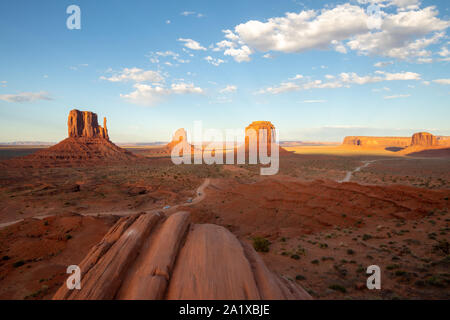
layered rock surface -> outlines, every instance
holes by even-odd
[[[425,132],[418,132],[420,133],[415,133],[412,137],[412,141],[411,146],[419,146],[430,147],[435,146],[438,144],[435,136],[429,133]]]
[[[80,290],[68,290],[65,284],[58,290],[53,299],[195,299],[201,300],[220,299],[311,299],[310,295],[296,284],[271,272],[251,246],[240,241],[224,227],[208,224],[191,224],[188,212],[178,212],[168,217],[158,213],[146,213],[122,218],[105,236],[101,242],[93,248],[80,265],[82,276]]]
[[[355,146],[368,147],[406,147],[410,145],[412,140],[410,137],[382,137],[360,136],[348,136],[344,138],[343,145]]]
[[[257,150],[259,150],[260,143],[260,139],[263,138],[262,144],[265,140],[266,141],[268,153],[270,156],[271,145],[276,142],[276,137],[275,126],[269,121],[255,121],[245,128],[245,147],[248,151],[251,145],[254,140],[257,144]]]
[[[348,136],[344,138],[343,146],[351,146],[358,147],[375,148],[379,147],[384,148],[400,148],[394,151],[401,151],[402,154],[408,154],[429,149],[436,149],[448,147],[450,146],[450,137],[440,136],[434,136],[433,134],[426,132],[419,132],[410,137],[381,137],[359,136]]]
[[[106,125],[106,116],[103,122],[104,123],[103,127],[99,126],[98,123],[97,114],[89,111],[80,111],[75,109],[70,111],[68,119],[68,136],[76,138],[80,137],[93,138],[97,137],[102,138],[109,140],[108,132]]]

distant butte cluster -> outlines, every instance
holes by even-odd
[[[343,145],[351,146],[372,147],[397,147],[401,148],[438,147],[443,147],[450,146],[450,137],[440,136],[434,136],[433,134],[426,132],[415,133],[412,137],[383,137],[361,136],[348,136],[344,138]]]

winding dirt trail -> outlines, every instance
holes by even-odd
[[[167,208],[154,209],[147,212],[153,212],[155,213],[162,210],[166,213],[169,214],[176,212],[178,207],[183,206],[190,206],[196,204],[200,202],[206,197],[205,190],[210,184],[210,179],[206,178],[200,186],[196,189],[195,196],[191,202],[181,203],[171,206]],[[147,210],[127,210],[125,211],[109,211],[103,212],[83,213],[79,215],[86,216],[112,215],[121,216],[126,216],[136,214]],[[11,221],[0,224],[0,229],[20,222],[24,221],[24,219],[19,219],[17,220]],[[41,220],[56,215],[37,215],[29,218],[37,219]]]
[[[370,160],[366,161],[363,161],[363,165],[362,165],[358,167],[352,171],[347,171],[346,175],[344,178],[344,179],[338,181],[339,183],[348,182],[351,180],[353,174],[360,171],[362,169],[367,167],[371,164],[380,160]]]

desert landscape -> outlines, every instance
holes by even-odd
[[[393,314],[372,301],[408,300],[397,305],[405,318],[405,310],[422,309],[431,317],[438,300],[450,301],[450,82],[449,1],[439,0],[350,0],[302,1],[297,0],[159,1],[107,1],[2,0],[0,10],[0,302],[22,312],[15,302],[46,308],[33,314],[64,314],[69,310],[86,314],[78,301],[107,301],[112,304],[97,308],[103,318],[107,311],[128,317],[137,299],[150,315],[163,313],[165,318],[283,318],[281,312],[303,315],[308,306],[316,316],[323,311],[360,317],[377,310],[381,317]],[[364,301],[363,313],[342,300]],[[66,307],[76,299],[76,308]]]
[[[23,156],[13,147],[3,147],[0,152],[5,160],[1,161],[0,190],[0,299],[315,299],[449,299],[449,236],[450,159],[446,145],[439,145],[433,135],[420,133],[409,139],[394,138],[378,141],[376,146],[355,145],[346,137],[342,145],[281,147],[279,174],[271,176],[260,176],[259,165],[199,165],[173,165],[169,154],[175,142],[156,147],[122,149],[109,140],[105,122],[100,128],[95,113],[71,110],[68,122],[68,138],[51,147],[25,148],[31,154]],[[82,281],[87,289],[72,293],[65,286],[67,265],[82,265],[84,270]],[[374,263],[382,268],[383,290],[367,290],[365,269]],[[133,245],[121,242],[126,230],[135,224],[140,237]],[[100,280],[96,274],[108,270],[121,274],[112,288],[108,285],[110,276]],[[200,255],[203,242],[207,265],[199,265],[190,256]],[[204,268],[205,280],[189,277],[189,270]],[[202,285],[212,278],[218,286],[212,290]],[[240,276],[228,283],[224,281],[237,272]],[[227,257],[243,250],[245,257]],[[215,257],[206,252],[223,252]],[[183,143],[184,135],[175,141]],[[215,238],[218,231],[224,238]]]

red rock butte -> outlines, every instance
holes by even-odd
[[[80,111],[75,109],[70,111],[68,119],[68,136],[75,138],[81,137],[92,138],[97,138],[95,137],[103,138],[109,140],[108,131],[106,125],[106,118],[104,116],[103,127],[98,125],[97,114],[89,111]]]
[[[261,132],[267,141],[267,151],[269,156],[271,152],[271,144],[276,142],[276,135],[275,126],[269,121],[255,121],[245,128],[245,146],[247,151],[249,148],[251,135],[254,133],[256,134],[257,147],[259,151],[260,136]]]
[[[104,123],[103,127],[98,125],[97,114],[87,111],[71,110],[68,119],[68,133],[69,137],[51,147],[36,152],[28,156],[9,160],[9,165],[24,167],[50,167],[48,166],[63,167],[81,166],[97,162],[100,164],[107,162],[112,162],[134,160],[138,157],[130,152],[117,146],[109,140],[108,131],[106,127],[106,118],[104,118]]]

